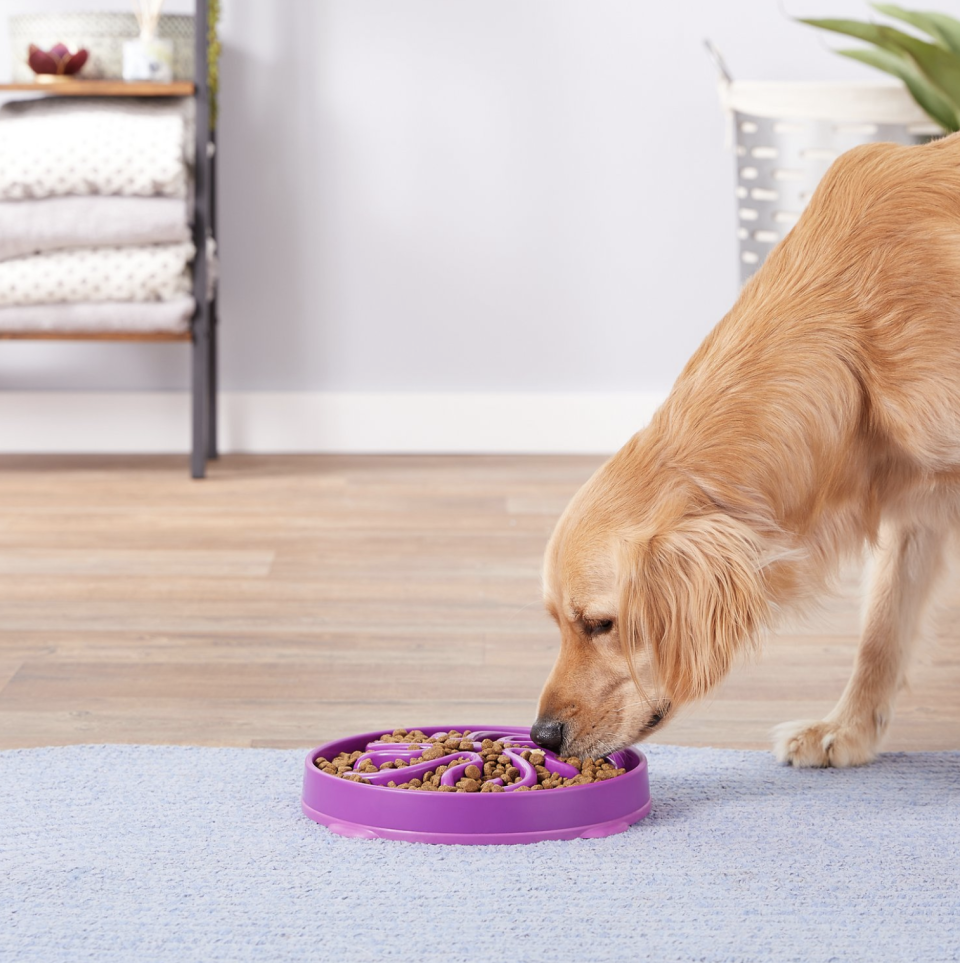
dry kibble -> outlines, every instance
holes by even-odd
[[[516,746],[511,751],[534,767],[538,781],[532,785],[516,785],[523,779],[523,772],[506,752],[512,744],[485,738],[476,747],[468,731],[451,730],[429,737],[419,730],[398,729],[381,737],[379,742],[395,745],[405,753],[377,766],[371,759],[361,759],[365,751],[342,752],[332,759],[319,756],[313,762],[325,774],[367,785],[382,785],[364,778],[382,771],[405,769],[448,756],[448,763],[403,781],[389,780],[387,787],[410,791],[487,793],[511,791],[539,791],[586,785],[615,778],[625,772],[605,758],[560,757],[576,771],[576,775],[568,778],[549,771],[545,766],[546,756],[542,750]],[[466,764],[456,785],[441,785],[441,777],[450,767]],[[482,761],[478,762],[465,753],[477,753]],[[500,779],[505,785],[492,781]]]

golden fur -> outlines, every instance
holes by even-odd
[[[637,434],[586,483],[564,512],[548,545],[544,566],[545,603],[561,630],[561,652],[540,699],[540,721],[563,724],[563,751],[591,756],[640,740],[680,706],[705,694],[784,612],[823,592],[842,557],[870,543],[878,553],[855,671],[838,705],[824,721],[787,723],[777,732],[776,754],[795,765],[856,765],[870,760],[887,725],[926,600],[941,565],[944,539],[960,517],[960,134],[915,148],[873,143],[847,152],[831,167],[798,223],[743,290],[735,305],[694,354],[649,426]]]

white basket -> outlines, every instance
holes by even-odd
[[[773,83],[721,81],[721,100],[732,122],[737,164],[738,229],[741,282],[746,281],[796,222],[828,167],[841,153],[863,143],[884,141],[910,145],[925,142],[943,133],[918,106],[903,85],[892,83]]]
[[[9,18],[14,82],[31,82],[35,75],[27,63],[29,45],[34,44],[46,51],[57,43],[63,43],[71,49],[86,48],[90,55],[79,76],[100,79],[121,79],[123,75],[123,42],[139,37],[139,29],[134,13],[105,12],[101,13],[54,13],[13,15]],[[173,41],[173,79],[194,81],[194,17],[190,15],[162,15],[159,21],[157,37]]]

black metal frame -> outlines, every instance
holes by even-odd
[[[190,465],[192,478],[199,479],[205,477],[207,460],[218,458],[217,431],[217,348],[218,308],[215,285],[212,300],[207,299],[208,280],[207,237],[216,237],[216,136],[210,125],[210,96],[208,66],[208,15],[207,0],[196,0],[195,21],[195,121],[196,129],[194,182],[195,192],[193,239],[196,250],[194,265],[193,285],[196,307],[192,325],[192,443]]]

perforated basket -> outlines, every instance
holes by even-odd
[[[943,133],[919,108],[902,85],[883,83],[764,83],[721,81],[721,99],[731,121],[736,162],[740,282],[745,282],[763,262],[772,247],[783,238],[798,219],[827,168],[843,152],[867,142],[890,142],[908,145],[925,142]]]

